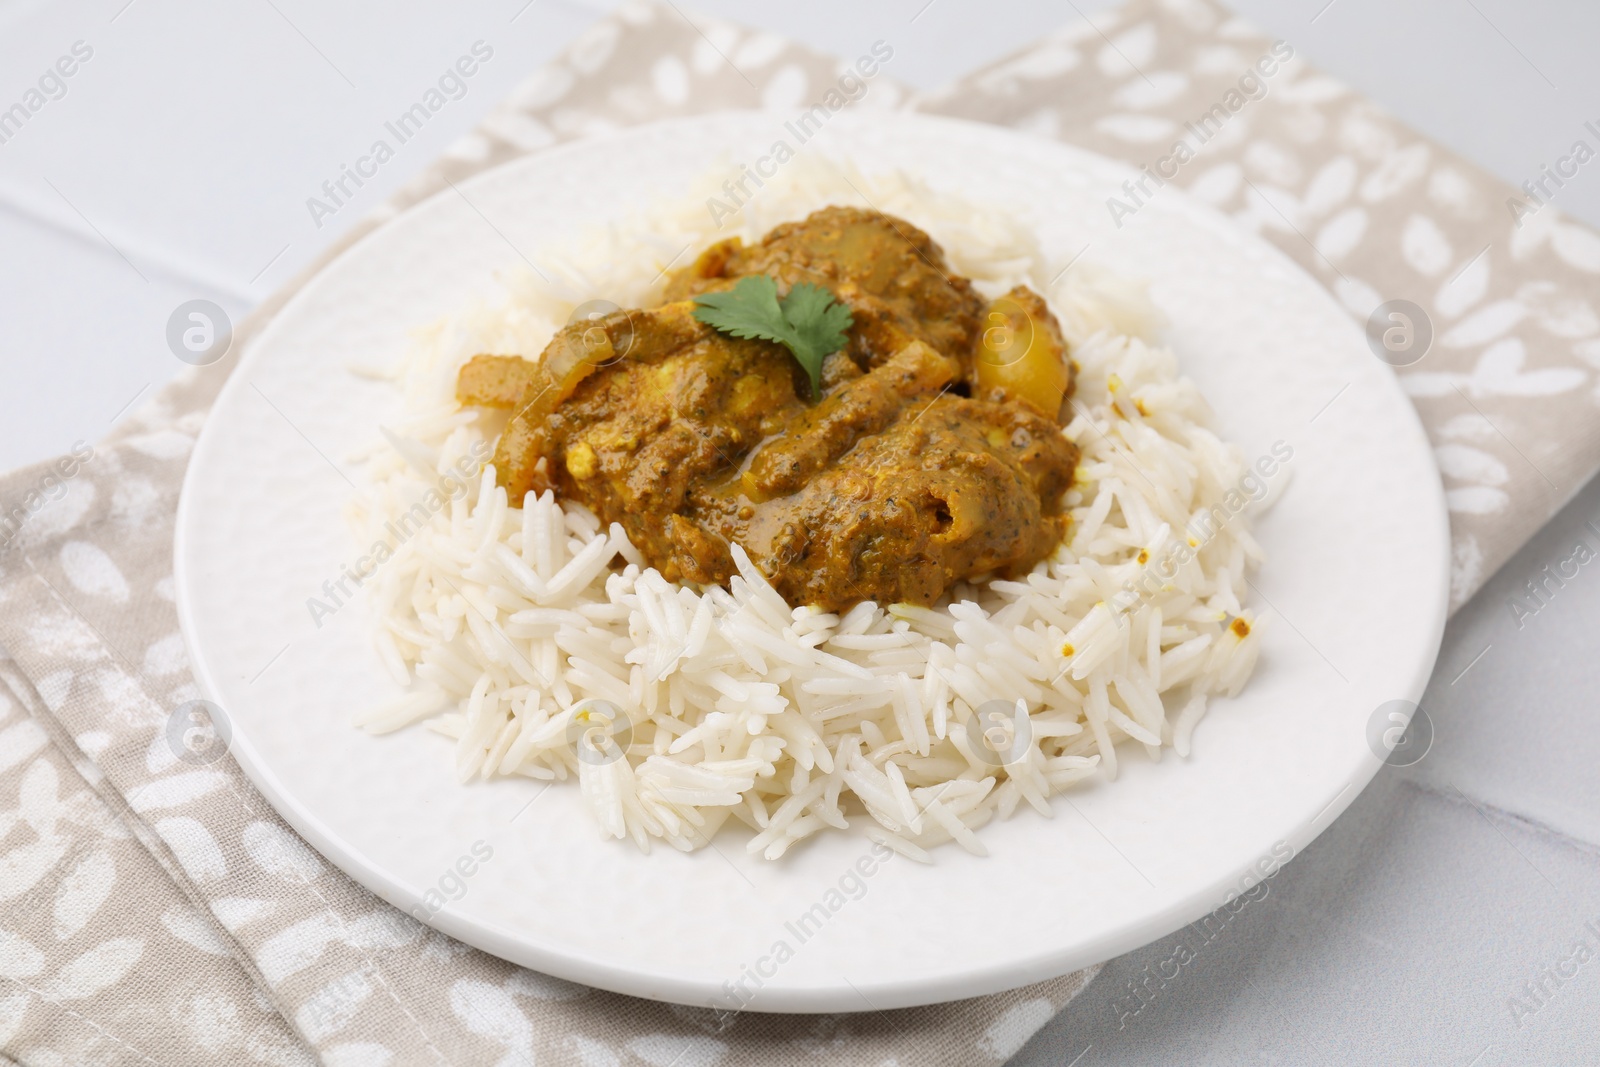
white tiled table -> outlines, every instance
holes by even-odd
[[[555,53],[610,6],[603,0],[503,0],[440,5],[248,0],[219,6],[186,0],[101,0],[85,3],[0,0],[0,109],[81,39],[95,53],[0,152],[0,470],[62,453],[77,439],[93,439],[180,368],[163,341],[167,316],[181,301],[206,296],[239,317],[472,124],[525,73]],[[1438,733],[1429,758],[1407,771],[1386,770],[1357,804],[1229,924],[1171,979],[1157,976],[1177,936],[1122,958],[1016,1056],[1015,1064],[1563,1064],[1600,1064],[1600,934],[1600,834],[1600,566],[1585,569],[1519,631],[1505,600],[1543,565],[1567,555],[1585,520],[1600,518],[1600,485],[1591,485],[1452,622],[1426,703]],[[1584,0],[1232,1],[1235,7],[1435,138],[1518,185],[1600,119],[1600,6]],[[879,36],[896,44],[896,76],[918,88],[936,88],[1058,25],[1109,6],[1102,1],[816,0],[806,5],[699,0],[693,8],[772,30],[827,52],[852,55]],[[494,46],[494,60],[335,217],[315,227],[304,201],[478,38]],[[1560,190],[1561,208],[1600,226],[1600,161]],[[1595,958],[1559,983],[1542,975],[1587,935]]]

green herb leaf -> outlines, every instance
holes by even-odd
[[[697,305],[694,317],[720,331],[741,338],[753,338],[785,343],[793,335],[779,305],[775,280],[765,274],[741,277],[731,290],[698,295],[694,298]]]
[[[853,323],[853,315],[849,307],[837,301],[827,289],[808,283],[798,283],[783,299],[781,304],[785,319],[793,327],[802,347],[791,349],[810,377],[813,397],[820,398],[820,370],[825,357],[842,349],[847,343],[847,332]]]
[[[739,279],[731,290],[697,295],[694,317],[719,331],[740,338],[765,340],[785,345],[808,375],[813,400],[821,397],[820,372],[824,359],[846,345],[846,332],[854,321],[850,308],[836,301],[827,288],[800,282],[779,302],[776,281],[768,275],[750,275]]]

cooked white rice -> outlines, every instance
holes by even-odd
[[[796,161],[719,231],[696,196],[571,246],[537,250],[536,269],[503,279],[504,292],[419,332],[395,378],[405,410],[364,458],[371,488],[354,510],[360,545],[385,541],[395,552],[368,580],[382,657],[408,694],[360,715],[360,726],[383,733],[419,720],[454,740],[459,780],[505,775],[577,781],[603,835],[699,848],[731,817],[754,831],[746,847],[772,860],[813,833],[854,824],[908,857],[949,840],[982,854],[975,828],[1025,802],[1048,817],[1049,796],[1091,776],[1114,777],[1121,741],[1188,756],[1190,735],[1212,697],[1238,692],[1259,652],[1259,620],[1243,605],[1246,570],[1262,560],[1244,513],[1200,538],[1190,525],[1237,486],[1246,469],[1238,449],[1215,436],[1207,403],[1156,339],[1160,324],[1142,289],[1077,266],[1060,280],[1019,219],[933,193],[901,175],[866,176]],[[938,608],[864,603],[841,615],[788,607],[738,549],[739,574],[726,589],[677,586],[646,567],[618,525],[605,530],[585,507],[544,496],[512,508],[492,469],[399,544],[384,526],[414,507],[455,463],[492,445],[505,416],[459,408],[452,396],[458,366],[479,351],[535,357],[578,304],[600,297],[625,307],[654,303],[666,266],[681,266],[707,244],[737,231],[748,240],[831,202],[864,205],[864,199],[929,231],[958,270],[991,296],[1024,282],[1049,298],[1081,368],[1069,436],[1083,451],[1070,506],[1069,541],[1023,578],[960,583]],[[610,704],[627,716],[618,733],[627,758],[579,758],[582,733],[604,723]],[[1125,588],[1186,541],[1194,557],[1135,598]],[[989,732],[996,707],[1013,717],[999,734]],[[971,724],[982,707],[988,747]]]

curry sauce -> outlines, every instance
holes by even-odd
[[[863,600],[933,604],[956,582],[988,573],[1021,573],[1056,549],[1066,531],[1061,499],[1071,483],[1079,452],[1060,430],[1073,386],[1073,368],[1057,322],[1039,295],[1022,286],[991,302],[950,269],[938,244],[905,220],[854,208],[826,208],[799,222],[778,226],[757,245],[721,241],[669,278],[659,307],[618,312],[562,329],[535,362],[513,356],[479,355],[462,367],[456,389],[461,403],[511,411],[495,455],[497,477],[514,503],[543,490],[590,507],[602,521],[619,523],[650,565],[674,582],[725,583],[735,570],[730,546],[740,544],[788,603],[839,611]],[[806,374],[783,344],[722,334],[694,318],[695,295],[728,288],[749,274],[768,274],[783,293],[801,282],[821,286],[852,311],[846,345],[822,363],[820,398],[811,401]]]

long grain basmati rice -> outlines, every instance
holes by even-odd
[[[868,835],[917,860],[946,840],[982,854],[975,828],[1023,803],[1048,816],[1048,797],[1094,775],[1114,776],[1119,742],[1188,755],[1194,728],[1213,698],[1242,688],[1258,656],[1261,620],[1245,607],[1244,569],[1262,560],[1243,513],[1213,533],[1155,594],[1118,597],[1246,472],[1238,450],[1217,438],[1205,400],[1155,339],[1161,324],[1141,289],[1078,265],[1061,280],[1017,220],[931,191],[905,176],[845,174],[832,165],[795,166],[741,212],[744,239],[830,203],[872,203],[931,232],[956,268],[991,296],[1023,282],[1047,295],[1081,369],[1068,436],[1082,448],[1067,543],[1023,577],[959,583],[940,607],[862,604],[840,615],[788,606],[737,548],[738,573],[724,589],[679,587],[647,568],[618,525],[605,530],[587,509],[544,495],[513,508],[485,466],[473,491],[447,503],[368,580],[383,661],[410,690],[359,717],[365,729],[387,732],[421,720],[455,741],[458,777],[578,778],[582,795],[605,836],[700,848],[730,818],[751,828],[750,849],[774,860],[810,834],[868,820]],[[505,416],[458,409],[452,391],[459,364],[479,351],[535,356],[580,302],[601,296],[623,306],[648,306],[659,293],[664,266],[721,237],[692,198],[548,254],[565,265],[554,282],[523,273],[503,279],[505,292],[422,330],[394,377],[404,409],[364,457],[370,487],[352,513],[362,544],[388,539],[384,525],[412,508],[471,447],[491,443]],[[610,760],[582,758],[576,736],[595,725],[601,701],[621,709]],[[976,714],[998,707],[1008,744],[985,748]]]

